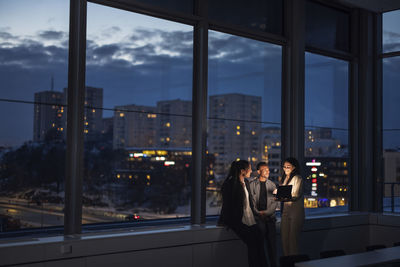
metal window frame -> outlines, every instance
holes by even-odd
[[[82,192],[84,141],[84,110],[85,88],[86,50],[86,16],[87,0],[70,0],[70,24],[69,47],[68,75],[67,132],[66,170],[65,187],[65,204],[64,235],[79,234],[82,230],[81,224],[82,218]]]

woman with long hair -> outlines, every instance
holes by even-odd
[[[303,180],[300,174],[300,169],[298,161],[294,158],[285,159],[282,167],[283,169],[283,176],[281,180],[281,185],[292,185],[292,190],[291,192],[292,196],[291,200],[283,203],[283,209],[281,219],[281,235],[283,252],[284,256],[299,254],[298,247],[299,239],[301,230],[304,223],[304,216],[305,218],[304,207]]]
[[[247,245],[248,253],[248,259],[249,267],[267,266],[267,262],[264,247],[263,237],[258,227],[252,211],[253,201],[250,194],[249,183],[245,178],[249,178],[252,171],[249,162],[244,160],[241,160],[232,162],[229,173],[222,186],[222,207],[218,225],[223,225],[234,231],[243,242]]]

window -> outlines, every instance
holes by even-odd
[[[331,209],[314,209],[321,208],[336,207],[335,211],[340,211],[347,210],[349,192],[348,187],[349,183],[348,170],[349,163],[348,152],[348,141],[349,137],[348,126],[348,62],[309,53],[306,53],[305,60],[305,159],[305,184],[304,188],[305,200],[305,205],[307,214],[312,214],[331,211]]]
[[[166,218],[186,217],[190,215],[191,177],[191,159],[192,66],[193,28],[189,26],[89,3],[88,7],[85,114],[85,162],[83,200],[83,224],[89,223],[119,221],[131,221]]]
[[[398,85],[400,81],[399,73],[400,67],[400,57],[383,58],[383,147],[384,169],[384,199],[383,203],[384,207],[384,211],[392,211],[399,212],[400,208],[400,185],[399,181],[400,155],[400,125],[397,114],[398,114],[399,110],[400,93],[398,89]]]
[[[209,11],[209,16],[211,19],[235,25],[239,25],[250,29],[282,35],[283,33],[283,1],[279,0],[233,0],[235,1],[227,0],[218,0],[216,1],[208,1]]]
[[[2,1],[0,8],[0,123],[0,203],[0,232],[32,228],[63,225],[65,152],[66,116],[66,100],[63,95],[62,90],[67,84],[69,1],[63,0],[44,0],[40,2],[25,0],[16,1]]]
[[[400,10],[395,10],[397,11],[388,12],[383,14],[383,48],[383,52],[385,53],[392,52],[396,52],[400,51],[400,30],[398,26],[400,19]]]
[[[193,12],[193,0],[136,0],[136,2],[140,2],[147,5],[153,5],[159,8],[167,9],[173,11],[178,11],[180,12],[192,14]]]
[[[344,11],[324,6],[307,0],[306,5],[306,45],[307,45],[323,49],[338,50],[349,52],[350,48],[350,39],[349,35],[350,27],[350,15]]]
[[[266,161],[270,166],[272,180],[276,180],[278,176],[281,150],[280,146],[281,96],[281,47],[271,44],[209,30],[209,45],[208,112],[208,135],[207,152],[209,169],[207,179],[207,215],[218,215],[221,203],[220,188],[228,172],[231,162],[239,158],[247,160],[251,163],[254,170],[258,162]]]
[[[398,88],[400,80],[399,74],[400,70],[400,57],[398,54],[400,51],[400,32],[397,26],[400,20],[400,10],[389,12],[383,14],[383,53],[395,52],[398,55],[391,55],[383,54],[383,94],[383,149],[384,171],[384,184],[383,207],[383,211],[399,212],[400,210],[400,157],[400,123],[398,119],[400,95]]]

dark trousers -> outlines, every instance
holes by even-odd
[[[257,225],[249,226],[242,223],[232,228],[233,230],[243,242],[247,245],[248,253],[248,259],[249,267],[267,267],[267,261],[264,249],[264,245],[263,236],[258,226]]]
[[[267,257],[269,264],[269,266],[274,267],[278,266],[277,265],[277,256],[276,235],[276,219],[274,218],[270,218],[262,220],[260,218],[258,221],[258,225],[264,237],[264,241],[267,248]]]

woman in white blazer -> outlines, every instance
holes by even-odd
[[[283,252],[284,256],[299,254],[298,247],[299,239],[301,230],[304,223],[305,214],[304,211],[303,180],[300,175],[299,162],[294,158],[286,158],[282,166],[284,175],[281,180],[282,185],[292,185],[292,192],[291,190],[292,197],[291,201],[283,202],[283,209],[281,219],[281,233]]]

